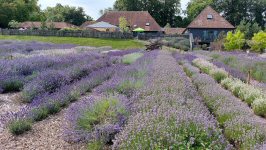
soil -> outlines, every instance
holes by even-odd
[[[62,125],[64,122],[64,115],[66,112],[66,108],[56,115],[48,118],[33,125],[32,130],[22,135],[18,136],[14,136],[6,129],[1,133],[0,134],[0,144],[1,150],[26,150],[24,149],[31,150],[81,150],[86,149],[86,144],[78,143],[80,144],[70,144],[64,141],[63,138],[62,134],[63,132]]]

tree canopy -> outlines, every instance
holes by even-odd
[[[3,28],[8,27],[8,23],[12,20],[16,20],[16,21],[20,22],[24,21],[29,20],[34,17],[33,15],[37,12],[41,11],[40,10],[39,6],[37,4],[37,0],[0,0],[0,28]]]
[[[175,21],[175,17],[181,12],[180,1],[181,0],[116,0],[114,5],[114,9],[122,11],[148,11],[155,19],[158,23],[159,25],[164,26],[168,23],[170,23],[170,25],[174,25]]]
[[[83,8],[81,7],[75,7],[67,6],[69,5],[64,6],[60,4],[58,4],[54,7],[48,7],[44,12],[45,16],[47,21],[60,22],[67,22],[78,26],[82,24],[83,23],[88,20],[92,20],[92,18],[90,16],[86,15]]]
[[[190,20],[193,20],[206,6],[210,5],[220,13],[231,23],[236,26],[240,24],[240,22],[244,19],[248,21],[249,22],[257,22],[260,26],[264,26],[266,22],[266,1],[264,0],[191,0],[188,5],[186,12]]]

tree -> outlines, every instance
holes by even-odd
[[[248,21],[249,22],[255,21],[256,22],[260,25],[258,26],[263,26],[265,23],[265,16],[262,15],[265,14],[266,10],[266,1],[264,0],[215,0],[214,4],[213,4],[219,12],[222,12],[224,17],[235,26],[239,24],[244,19]]]
[[[8,24],[9,27],[12,28],[18,28],[19,26],[19,22],[15,21],[16,20],[11,20]]]
[[[104,9],[103,9],[99,11],[100,16],[101,15],[104,15],[105,13],[115,10],[111,7],[109,7]]]
[[[189,20],[191,21],[197,17],[203,9],[209,5],[213,4],[214,2],[214,0],[191,0],[188,4],[186,12],[187,15]]]
[[[168,23],[167,23],[164,28],[171,28],[171,25]]]
[[[224,45],[226,50],[234,50],[238,49],[238,50],[242,49],[243,45],[244,47],[245,41],[245,36],[243,32],[242,34],[242,32],[238,30],[236,33],[230,32],[232,31],[228,32],[228,33],[226,37]]]
[[[0,0],[0,28],[4,28],[8,26],[8,24],[11,20],[15,20],[19,22],[27,21],[30,20],[30,16],[35,12],[39,12],[40,10],[39,6],[37,4],[37,0]]]
[[[177,27],[186,28],[189,24],[191,21],[187,18],[189,17],[185,17],[177,16],[174,18],[174,23],[173,27]]]
[[[54,7],[49,7],[44,11],[47,19],[47,21],[56,22],[67,22],[78,26],[82,24],[83,23],[88,20],[92,20],[92,18],[90,16],[86,15],[83,8],[81,7],[73,7],[67,6],[69,5],[64,6],[60,4],[58,4]]]
[[[158,23],[159,25],[164,26],[169,22],[172,27],[174,24],[174,19],[180,12],[180,0],[116,0],[114,5],[114,9],[122,11],[148,11],[155,19]]]
[[[245,21],[247,20],[243,20],[239,23],[241,24],[237,26],[237,30],[238,30],[244,33],[245,34],[245,38],[247,39],[251,39],[255,33],[259,33],[257,32],[261,31],[261,27],[256,22],[252,24],[252,23]]]
[[[123,32],[128,32],[129,31],[128,24],[128,23],[125,17],[120,17],[119,20],[119,27],[122,33]]]
[[[63,11],[63,15],[65,22],[66,22],[79,26],[83,23],[89,20],[93,20],[92,19],[91,17],[86,15],[82,7],[74,8],[76,7],[70,7],[69,10],[68,10],[64,12]]]

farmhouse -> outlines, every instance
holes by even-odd
[[[121,17],[125,17],[128,23],[128,26],[130,29],[132,31],[137,28],[141,28],[145,30],[144,32],[155,33],[162,31],[161,27],[149,13],[148,11],[111,11],[106,13],[97,20],[96,22],[99,22],[104,21],[102,22],[107,22],[118,27],[119,25],[119,18]]]
[[[212,8],[209,6],[207,6],[189,25],[187,28],[187,32],[193,34],[194,39],[198,41],[200,45],[201,44],[209,44],[209,43],[214,41],[222,31],[226,33],[229,31],[233,30],[236,28],[224,18],[217,12]]]
[[[44,24],[48,27],[51,27],[58,30],[68,28],[72,28],[76,27],[76,26],[69,23],[63,22],[47,22]],[[42,26],[42,22],[35,22],[28,21],[20,23],[19,28],[30,29],[40,29]]]

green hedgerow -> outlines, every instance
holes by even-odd
[[[32,129],[32,122],[30,120],[22,119],[18,119],[20,120],[15,120],[11,122],[8,126],[10,132],[14,135],[18,135],[23,134],[23,133]]]

